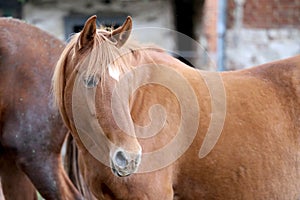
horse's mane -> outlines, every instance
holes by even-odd
[[[132,59],[140,59],[142,54],[148,56],[145,50],[164,51],[154,45],[147,45],[141,44],[134,40],[130,40],[125,43],[122,47],[118,47],[115,45],[115,41],[105,36],[110,32],[105,28],[101,28],[97,30],[94,40],[93,45],[89,50],[84,53],[83,59],[79,60],[76,66],[73,70],[84,70],[85,75],[86,77],[97,76],[101,76],[101,83],[105,83],[105,77],[109,69],[110,70],[116,70],[122,74],[129,70],[133,67],[131,63],[132,63]],[[52,89],[53,91],[55,104],[60,107],[60,106],[63,101],[62,97],[63,93],[65,72],[65,66],[67,63],[68,59],[74,59],[76,49],[75,47],[79,38],[80,34],[78,33],[72,36],[70,41],[62,53],[58,61],[54,71],[52,82]]]

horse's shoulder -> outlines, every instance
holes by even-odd
[[[269,79],[273,81],[271,82],[276,85],[279,89],[283,90],[290,94],[292,96],[296,96],[299,102],[300,100],[300,56],[297,56],[277,61],[266,65],[266,71],[269,72]]]
[[[257,67],[251,70],[251,71],[258,79],[267,81],[269,84],[280,97],[290,104],[293,104],[297,106],[289,105],[300,111],[300,55],[268,63]]]

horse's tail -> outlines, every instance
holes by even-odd
[[[92,194],[88,188],[81,174],[78,162],[78,150],[74,139],[70,133],[69,133],[67,137],[66,146],[66,153],[64,161],[65,161],[65,167],[69,177],[72,182],[81,194],[83,195],[84,199],[89,200],[94,200],[96,199]]]

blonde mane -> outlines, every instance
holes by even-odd
[[[159,48],[154,45],[142,45],[134,40],[130,40],[125,43],[122,47],[117,47],[113,38],[109,38],[105,35],[110,35],[110,31],[105,28],[97,29],[92,47],[84,53],[83,58],[79,60],[73,70],[83,70],[86,77],[97,76],[101,76],[101,83],[105,82],[105,77],[108,72],[109,68],[119,71],[120,73],[124,73],[134,67],[130,64],[133,58],[136,59],[140,59],[142,53],[146,52],[142,50],[152,50],[164,52]],[[79,39],[80,33],[78,33],[73,35],[70,41],[62,53],[59,59],[55,68],[52,80],[52,89],[54,97],[54,101],[57,106],[61,108],[63,100],[65,73],[65,67],[67,62],[75,58],[76,54],[76,47],[78,39]]]

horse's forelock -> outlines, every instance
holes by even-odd
[[[136,48],[136,45],[131,42],[127,43],[119,49],[108,37],[109,35],[109,31],[103,30],[98,30],[95,36],[94,42],[91,48],[86,52],[84,57],[79,61],[76,68],[84,71],[84,75],[88,77],[96,75],[101,76],[102,82],[105,82],[105,74],[109,74],[109,70],[118,71],[124,73],[129,70],[132,66],[130,64],[130,60],[128,60],[128,53],[131,53],[133,48]]]
[[[76,59],[76,64],[71,71],[76,70],[81,70],[87,78],[96,75],[101,77],[101,83],[104,83],[105,81],[106,74],[109,74],[109,70],[117,71],[121,74],[126,72],[132,68],[131,60],[132,56],[128,56],[134,52],[135,52],[135,59],[143,56],[137,56],[145,51],[138,51],[141,49],[157,49],[153,46],[144,46],[134,41],[127,41],[123,46],[119,48],[108,38],[110,34],[109,30],[103,29],[98,29],[94,39],[93,45],[88,49],[84,49],[84,52],[75,48],[77,44],[80,34],[74,34],[66,47],[62,53],[58,61],[54,72],[53,79],[53,90],[55,103],[59,107],[62,105],[63,97],[64,80],[66,75],[65,70],[68,64],[67,62]],[[158,51],[162,49],[157,48]],[[82,52],[75,52],[80,51]]]
[[[85,52],[83,57],[80,52],[76,52],[76,48],[75,48],[79,38],[79,34],[74,34],[62,53],[57,63],[53,74],[52,81],[52,91],[54,99],[54,105],[61,109],[63,99],[63,95],[64,81],[66,76],[65,69],[69,63],[66,62],[75,60],[73,59],[78,59],[78,63],[74,67],[73,65],[73,70],[84,70],[85,75],[88,77],[97,74],[101,75],[101,80],[104,80],[106,72],[108,72],[108,67],[113,67],[117,70],[121,72],[125,72],[126,66],[125,59],[117,59],[121,57],[120,49],[114,46],[110,41],[105,39],[105,35],[109,32],[105,30],[99,30],[96,35],[93,46]],[[123,65],[112,65],[115,59],[123,60]]]

